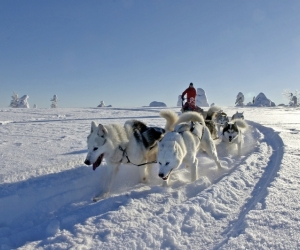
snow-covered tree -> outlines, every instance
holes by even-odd
[[[260,93],[255,97],[254,102],[254,103],[250,105],[252,106],[265,107],[272,107],[276,106],[274,102],[267,98],[265,94],[261,92],[262,93]]]
[[[24,95],[20,98],[19,99],[18,104],[18,108],[29,108],[29,105],[28,100],[29,96],[28,95]]]
[[[11,102],[9,106],[13,108],[17,108],[18,107],[19,99],[18,94],[14,92],[13,93],[13,94]]]
[[[29,104],[27,99],[30,97],[27,95],[25,95],[20,98],[17,96],[19,95],[14,92],[12,98],[10,105],[10,107],[15,108],[29,108]]]
[[[54,95],[52,99],[49,101],[53,102],[51,104],[51,108],[57,108],[58,106],[58,99],[57,95]]]
[[[283,97],[289,101],[289,106],[294,106],[294,107],[298,106],[298,100],[300,96],[300,94],[298,90],[295,90],[294,93],[288,89],[285,89],[283,93],[282,92]]]
[[[177,104],[177,106],[180,107],[182,106],[182,99],[180,94],[178,97]]]
[[[201,88],[197,88],[196,95],[196,106],[201,107],[209,107],[208,100],[206,94],[206,92]]]
[[[100,101],[100,104],[96,107],[105,107],[105,105],[104,101]]]
[[[239,92],[236,98],[236,103],[235,101],[236,106],[244,106],[244,94],[241,92]]]

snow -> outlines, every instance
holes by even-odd
[[[208,101],[207,98],[205,91],[201,88],[197,88],[196,103],[197,106],[200,107],[209,107]]]
[[[165,103],[156,101],[152,101],[149,105],[149,107],[167,107],[167,105]]]
[[[158,114],[161,108],[140,107],[134,108],[102,108],[13,109],[13,108],[0,109],[0,249],[16,248],[21,249],[300,249],[300,205],[299,201],[300,167],[300,109],[289,107],[221,107],[231,117],[236,111],[243,112],[249,128],[245,133],[245,142],[242,156],[238,156],[233,148],[227,147],[219,140],[215,141],[220,160],[225,169],[217,171],[214,162],[204,152],[199,152],[199,179],[191,184],[189,170],[182,166],[172,174],[169,187],[165,188],[161,186],[161,181],[157,175],[157,165],[152,171],[150,184],[140,184],[136,166],[122,165],[113,186],[111,196],[96,203],[92,202],[92,198],[101,187],[107,166],[105,162],[94,172],[91,167],[83,164],[87,151],[86,138],[89,133],[91,120],[102,124],[119,123],[123,124],[127,119],[139,119],[151,126],[164,126],[164,121]],[[172,107],[175,111],[179,112],[179,107]]]
[[[50,106],[52,108],[58,108],[58,100],[59,102],[57,95],[54,95],[52,99],[49,100],[52,102]]]
[[[179,107],[182,107],[182,99],[181,95],[179,95],[177,101],[177,105],[175,106]]]
[[[268,99],[264,93],[260,93],[255,97],[254,102],[252,105],[251,103],[247,105],[253,106],[262,107],[272,107],[276,106],[274,102],[273,102],[269,99]]]
[[[244,106],[244,94],[241,92],[239,92],[236,98],[236,103],[235,101],[236,106]]]
[[[106,106],[104,102],[105,101],[100,101],[100,104],[96,107],[105,107]]]
[[[24,95],[20,98],[19,99],[18,94],[14,93],[12,97],[12,98],[11,102],[10,107],[17,108],[29,108],[29,105],[28,100],[29,96],[28,95]]]

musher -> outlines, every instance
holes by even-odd
[[[184,96],[187,95],[187,100],[184,106],[183,107],[184,110],[195,110],[196,106],[196,102],[195,104],[196,98],[196,90],[193,86],[193,85],[192,81],[189,85],[189,87],[183,92],[181,96],[183,102],[184,98]]]

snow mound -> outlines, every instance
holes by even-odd
[[[150,103],[149,106],[152,107],[167,107],[167,105],[165,103],[161,102],[154,101]]]

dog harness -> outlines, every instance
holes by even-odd
[[[190,131],[194,136],[198,137],[198,138],[200,141],[203,136],[204,132],[204,128],[203,124],[199,123],[202,125],[202,130],[201,139],[197,134],[193,133],[193,132],[195,128],[195,122],[192,121],[191,124]]]
[[[122,152],[122,157],[120,161],[120,164],[125,156],[127,160],[127,164],[130,163],[133,165],[138,166],[138,167],[141,166],[149,164],[157,163],[157,161],[148,162],[140,164],[135,164],[131,162],[126,151],[126,149],[123,149],[120,145],[119,148]]]
[[[195,128],[195,122],[191,121],[190,128],[188,129],[186,129],[182,131],[172,131],[172,132],[180,134],[182,136],[183,133],[187,131],[190,131],[192,134],[193,135],[199,139],[200,142],[202,137],[203,137],[204,132],[204,128],[203,124],[199,123],[202,125],[202,131],[201,138],[196,134],[194,133],[193,132]]]

